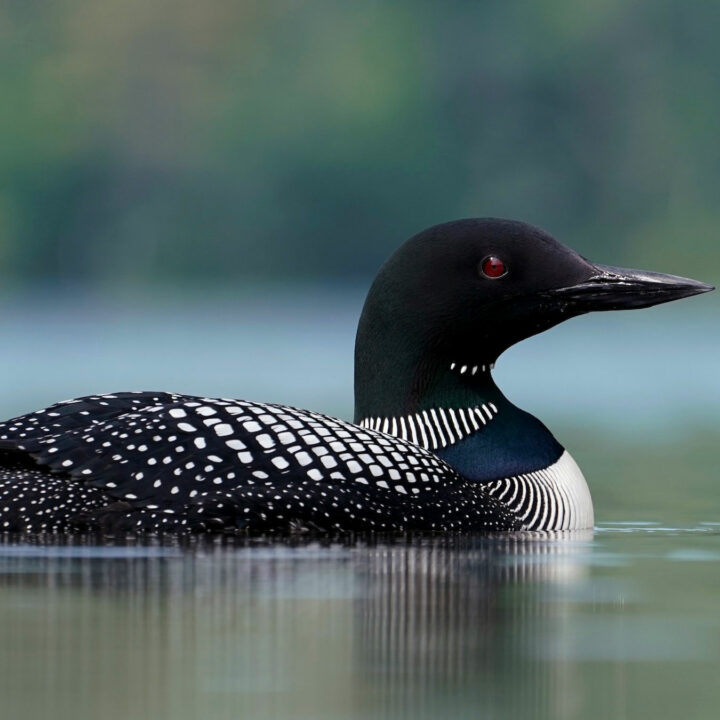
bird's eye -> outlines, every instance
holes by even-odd
[[[496,256],[488,256],[481,262],[480,267],[482,274],[486,277],[492,279],[497,279],[506,275],[508,271],[504,262]]]

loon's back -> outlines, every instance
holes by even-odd
[[[0,424],[0,528],[6,531],[49,532],[96,528],[148,531],[279,531],[300,527],[331,531],[371,530],[376,531],[418,530],[443,531],[520,529],[521,523],[477,483],[466,480],[432,453],[408,441],[320,414],[279,405],[151,392],[130,392],[73,399]]]

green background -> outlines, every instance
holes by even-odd
[[[324,282],[369,277],[396,244],[430,224],[465,216],[507,216],[538,224],[597,261],[642,265],[717,280],[720,276],[720,245],[717,241],[720,95],[717,3],[650,0],[575,3],[556,0],[465,2],[238,1],[84,0],[10,2],[0,1],[0,272],[7,283],[47,280],[85,286],[195,286],[263,279]]]

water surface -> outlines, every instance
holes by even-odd
[[[51,545],[7,539],[0,549],[0,689],[5,717],[114,718],[423,718],[446,717],[521,718],[711,718],[720,704],[717,672],[720,665],[720,524],[710,521],[686,528],[665,527],[650,522],[601,524],[594,533],[424,539],[400,538],[380,543],[211,541],[96,544],[97,538],[65,539]]]

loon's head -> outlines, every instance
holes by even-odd
[[[381,268],[368,294],[358,327],[356,346],[355,379],[356,421],[370,416],[401,416],[426,407],[464,402],[459,396],[490,381],[488,370],[500,354],[516,342],[548,329],[569,318],[589,312],[647,307],[713,290],[710,285],[675,276],[594,264],[541,230],[521,222],[488,218],[453,221],[429,228],[405,242]]]

